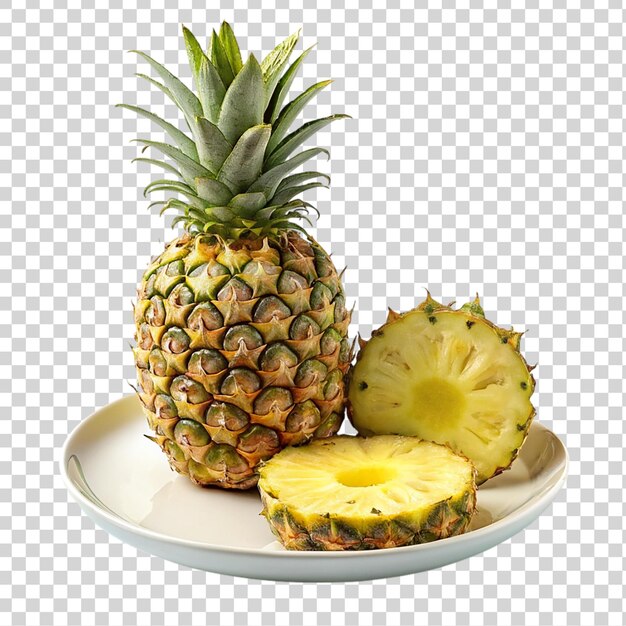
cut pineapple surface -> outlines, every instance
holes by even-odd
[[[478,484],[510,466],[525,438],[534,413],[530,398],[534,388],[534,381],[519,351],[520,334],[501,329],[486,320],[477,301],[458,310],[443,306],[429,298],[420,307],[403,315],[391,314],[390,319],[362,348],[352,373],[349,394],[349,410],[352,422],[362,435],[394,433],[416,436],[448,445],[471,459],[476,467]]]
[[[368,438],[339,436],[313,441],[307,446],[286,448],[260,468],[259,488],[264,504],[264,512],[274,533],[287,549],[310,550],[370,549],[401,546],[430,541],[464,532],[469,524],[476,502],[474,477],[475,471],[470,461],[454,453],[447,447],[412,437],[387,435]]]

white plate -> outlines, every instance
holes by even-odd
[[[125,397],[101,409],[83,421],[67,439],[61,459],[61,472],[71,494],[88,516],[113,535],[144,551],[193,568],[243,577],[288,581],[349,581],[391,577],[433,569],[477,554],[511,537],[537,518],[553,499],[566,477],[568,458],[565,447],[553,433],[538,423],[533,423],[528,438],[511,470],[487,482],[478,491],[478,511],[467,534],[415,546],[360,552],[293,552],[284,550],[271,533],[265,519],[259,515],[261,504],[256,490],[238,492],[198,488],[186,478],[171,471],[163,454],[156,445],[142,436],[148,429],[138,401],[134,395]]]

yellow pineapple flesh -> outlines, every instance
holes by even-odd
[[[429,297],[417,308],[402,315],[391,313],[387,323],[375,332],[369,342],[363,344],[352,372],[349,390],[349,413],[351,421],[360,433],[366,435],[392,433],[416,436],[448,445],[471,459],[476,467],[478,484],[508,468],[515,458],[526,436],[534,414],[530,398],[534,389],[534,380],[519,350],[521,334],[500,328],[486,320],[478,300],[457,310],[441,305]]]
[[[313,441],[305,446],[285,449],[261,466],[258,486],[262,497],[265,515],[274,533],[288,550],[360,550],[395,547],[427,542],[461,533],[467,529],[476,506],[475,470],[470,461],[452,452],[448,447],[411,437],[387,435],[365,438],[342,435]]]

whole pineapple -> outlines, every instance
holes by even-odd
[[[172,162],[141,158],[174,176],[149,183],[145,193],[161,190],[182,195],[153,203],[180,212],[173,222],[183,222],[186,232],[170,243],[145,271],[134,310],[137,344],[134,349],[139,396],[156,441],[167,455],[172,468],[203,486],[246,489],[257,484],[257,465],[288,445],[336,434],[344,417],[344,378],[353,356],[347,336],[350,314],[346,309],[340,277],[329,256],[293,219],[305,218],[310,205],[297,197],[305,190],[321,186],[328,177],[315,171],[291,172],[326,150],[314,147],[293,154],[301,144],[330,122],[347,116],[335,115],[308,122],[289,133],[291,126],[308,101],[331,81],[318,82],[283,107],[284,100],[308,49],[289,65],[289,60],[298,40],[297,32],[280,44],[259,64],[252,54],[244,64],[230,25],[223,23],[218,33],[214,31],[206,54],[189,30],[182,28],[197,95],[157,62],[139,51],[163,82],[141,75],[162,91],[182,110],[190,135],[138,106],[121,105],[153,121],[167,131],[174,145],[140,138],[137,142],[162,151]]]

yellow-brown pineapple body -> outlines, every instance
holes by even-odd
[[[336,434],[344,418],[344,378],[352,358],[352,346],[347,337],[351,314],[347,311],[340,277],[328,254],[313,240],[291,231],[277,236],[226,241],[214,235],[184,235],[170,243],[148,268],[139,287],[135,315],[137,345],[134,350],[140,398],[155,440],[167,455],[172,468],[201,485],[240,489],[252,488],[257,482],[256,466],[286,446]]]

